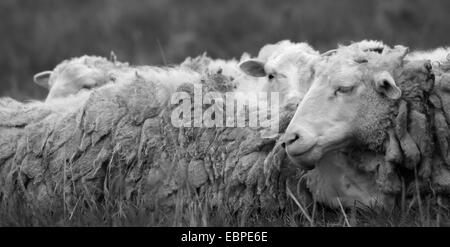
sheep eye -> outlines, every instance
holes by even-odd
[[[273,74],[269,74],[268,77],[269,81],[270,80],[274,79],[275,76]]]
[[[340,88],[339,86],[335,92],[335,95],[340,94],[349,94],[353,92],[354,86],[340,86]]]

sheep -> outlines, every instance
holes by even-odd
[[[214,59],[208,56],[206,52],[201,55],[194,58],[189,57],[184,60],[179,66],[189,68],[200,73],[216,73],[220,72],[222,74],[231,78],[232,80],[240,77],[245,74],[241,72],[238,66],[240,62],[241,62],[250,58],[250,56],[247,52],[242,54],[240,60],[233,58],[229,60],[221,59]]]
[[[399,151],[394,144],[396,139],[395,134],[387,130],[391,145],[387,147],[386,157],[367,152],[358,154],[358,161],[351,160],[354,155],[344,155],[340,152],[329,155],[316,165],[316,168],[306,174],[307,186],[314,195],[316,200],[334,207],[340,206],[334,198],[339,197],[344,206],[353,206],[356,200],[363,205],[380,205],[388,208],[393,205],[392,197],[387,197],[385,193],[398,193],[400,189],[400,182],[394,171],[392,161],[399,162]],[[341,51],[339,55],[353,56],[354,61],[360,63],[366,63],[378,54],[382,57],[387,57],[398,48],[393,49],[379,41],[364,41],[356,42],[346,46],[340,45],[338,49],[322,54],[324,56],[332,56]],[[418,78],[424,80],[419,83],[424,85],[424,90],[428,90],[432,87],[429,84],[430,80],[434,80],[434,75],[430,73],[431,67],[429,63],[423,61],[425,55],[431,54],[424,54],[413,59],[407,54],[404,61],[417,60],[417,66],[409,63],[404,70]],[[412,135],[416,141],[419,140],[420,151],[426,154],[422,161],[422,166],[418,173],[422,176],[429,176],[430,170],[430,160],[426,157],[431,155],[428,146],[430,146],[430,139],[422,136],[427,134],[420,128],[426,128],[426,123],[414,124],[416,131]],[[447,62],[440,67],[448,67],[449,59],[445,56],[446,52],[441,49],[437,53],[441,55],[440,61]],[[377,177],[368,176],[367,172],[358,172],[355,166],[371,172],[378,169]],[[409,157],[406,164],[414,164],[419,158]],[[440,141],[446,145],[447,142],[443,136]],[[406,150],[407,154],[411,156],[411,150]],[[411,145],[402,144],[405,149]],[[331,66],[324,62],[323,67]],[[432,71],[441,75],[440,71]],[[444,102],[446,97],[441,97]],[[421,76],[422,73],[429,76]],[[319,111],[313,111],[315,115]],[[375,138],[364,138],[370,140]]]
[[[310,79],[314,74],[313,64],[322,58],[317,50],[316,52],[312,47],[305,43],[294,43],[288,40],[284,40],[274,44],[269,44],[261,48],[256,59],[248,59],[240,63],[239,68],[245,73],[251,76],[259,78],[259,87],[262,91],[273,92],[279,92],[281,105],[283,105],[291,99],[295,99],[302,98],[308,89]]]
[[[433,63],[437,62],[438,63],[443,63],[447,61],[450,61],[450,47],[441,47],[432,50],[422,51],[414,51],[407,55],[406,59],[414,61],[419,60],[429,60]]]
[[[309,187],[318,200],[337,208],[341,202],[346,206],[352,206],[355,201],[354,196],[361,197],[359,201],[367,205],[380,204],[384,206],[388,205],[386,195],[399,193],[401,189],[400,180],[394,169],[394,165],[402,164],[406,169],[412,170],[417,169],[418,176],[425,179],[431,175],[431,166],[433,151],[433,138],[430,130],[432,118],[429,114],[428,96],[431,92],[434,78],[431,74],[430,63],[426,61],[410,61],[404,59],[409,49],[399,46],[387,50],[381,54],[364,52],[356,46],[342,47],[327,61],[320,63],[322,68],[312,84],[310,89],[298,108],[287,129],[282,143],[292,162],[313,170],[309,173]],[[347,177],[352,181],[358,181],[356,188],[362,188],[363,194],[350,192],[351,186],[345,187]],[[366,152],[379,162],[371,162]],[[366,161],[352,162],[354,156],[361,160],[367,159]],[[367,176],[375,171],[377,175]],[[384,153],[384,157],[378,157]]]
[[[33,80],[37,84],[50,90],[46,98],[46,101],[57,98],[61,98],[73,95],[83,90],[87,90],[101,86],[111,82],[113,80],[108,75],[109,71],[118,68],[128,66],[128,64],[115,61],[109,61],[102,57],[84,55],[83,56],[66,60],[57,65],[52,71],[45,71],[35,74]]]

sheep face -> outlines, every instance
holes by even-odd
[[[48,95],[47,100],[55,98],[67,97],[67,96],[76,94],[81,91],[85,90],[89,90],[100,86],[105,84],[108,82],[107,77],[105,74],[98,70],[93,68],[88,68],[80,64],[75,64],[75,65],[68,67],[59,73],[55,73],[50,76],[49,83],[51,87]]]
[[[110,81],[107,71],[111,68],[115,67],[116,65],[102,58],[96,57],[82,56],[84,57],[77,58],[67,61],[65,61],[60,64],[52,71],[46,71],[39,73],[34,76],[34,82],[39,85],[49,89],[49,93],[46,99],[46,101],[57,98],[61,98],[76,94],[82,91],[91,89],[102,86]]]
[[[351,144],[360,144],[365,145],[368,141],[367,139],[385,138],[384,134],[378,134],[377,126],[382,126],[390,112],[392,102],[401,97],[401,90],[396,84],[392,76],[393,72],[401,63],[408,50],[403,47],[398,47],[391,51],[391,55],[368,54],[352,48],[344,48],[325,63],[322,63],[310,88],[298,108],[286,131],[283,142],[288,155],[294,162],[310,168],[314,167],[317,162],[328,153],[337,150],[341,150]]]
[[[255,77],[260,77],[262,85],[262,91],[269,92],[279,92],[281,98],[280,100],[281,104],[287,100],[297,95],[300,91],[300,87],[299,76],[297,72],[297,69],[294,64],[290,64],[288,63],[281,66],[274,66],[273,64],[267,63],[266,64],[258,60],[252,59],[243,62],[239,65],[240,69],[248,75]]]
[[[310,79],[313,75],[313,64],[320,59],[320,55],[308,45],[304,43],[292,43],[289,41],[282,41],[276,44],[267,45],[261,49],[257,59],[248,59],[239,64],[239,68],[246,74],[251,76],[260,78],[260,82],[262,85],[262,91],[273,92],[278,92],[280,95],[280,103],[283,104],[296,97],[302,98],[304,94],[308,89],[310,84]]]

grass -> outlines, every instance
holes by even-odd
[[[417,191],[407,199],[405,190],[398,196],[396,205],[389,210],[378,207],[362,207],[344,208],[338,199],[340,207],[335,209],[328,208],[302,195],[298,188],[292,192],[288,185],[286,188],[287,202],[284,209],[275,211],[262,210],[258,207],[242,212],[235,212],[225,203],[218,206],[213,205],[207,192],[200,194],[187,185],[171,198],[154,203],[149,203],[138,195],[131,200],[124,199],[124,190],[114,189],[122,183],[124,179],[117,179],[121,174],[114,175],[107,173],[107,178],[104,182],[105,193],[93,193],[85,189],[77,188],[73,182],[63,179],[62,185],[55,189],[54,197],[49,204],[40,204],[35,200],[24,197],[22,193],[18,192],[11,194],[6,201],[4,195],[0,198],[0,227],[11,226],[46,226],[108,227],[121,226],[130,227],[169,226],[178,227],[182,226],[199,227],[237,226],[274,227],[425,227],[450,226],[450,210],[446,198],[433,193],[421,194]],[[72,190],[71,194],[63,193],[63,187],[65,191]]]
[[[285,209],[275,212],[260,212],[256,211],[251,215],[239,214],[228,209],[225,205],[219,208],[212,206],[205,197],[195,196],[187,201],[186,191],[178,194],[175,200],[175,205],[170,207],[164,207],[160,205],[147,205],[143,201],[135,202],[120,200],[106,201],[102,203],[94,204],[84,196],[78,197],[73,207],[62,201],[58,204],[44,206],[40,205],[26,204],[24,198],[16,197],[8,202],[2,201],[0,207],[0,226],[121,226],[189,226],[193,227],[236,226],[249,226],[296,227],[300,226],[307,227],[311,226],[320,227],[344,227],[348,226],[355,227],[423,227],[450,226],[450,208],[443,206],[441,197],[426,196],[420,204],[418,199],[412,199],[410,204],[406,206],[400,205],[395,207],[391,210],[386,210],[379,208],[355,208],[345,209],[341,207],[333,210],[315,203],[306,207],[297,198],[292,192],[288,192],[290,199]]]

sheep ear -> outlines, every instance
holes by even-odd
[[[385,71],[375,76],[375,87],[377,91],[385,95],[389,98],[395,100],[400,98],[402,94],[401,90],[396,84],[390,73],[389,73]]]
[[[258,77],[262,77],[266,76],[266,73],[264,69],[264,63],[258,60],[256,60],[250,59],[252,60],[247,60],[239,64],[239,68],[245,73],[251,76]]]
[[[389,52],[392,53],[385,57],[389,60],[387,61],[392,61],[393,58],[395,62],[396,60],[398,64],[403,64],[405,58],[409,52],[409,48],[404,46],[398,45],[397,45]]]
[[[334,50],[330,50],[321,54],[322,57],[328,57],[335,54],[337,51],[337,49],[332,49]]]
[[[34,75],[33,79],[35,83],[39,85],[48,89],[50,88],[49,81],[49,79],[52,73],[52,71],[45,71],[38,73]]]

